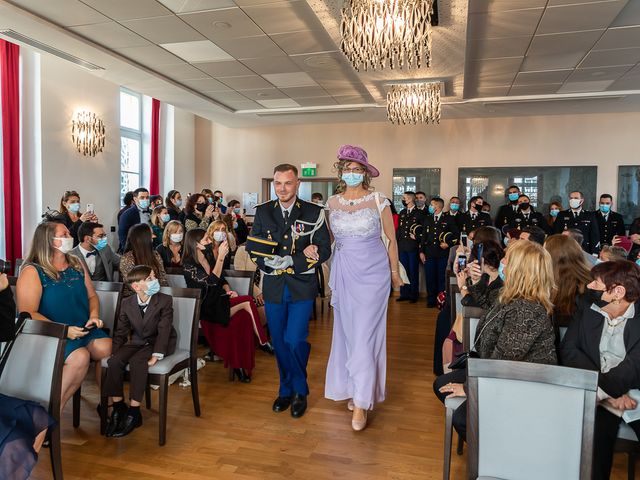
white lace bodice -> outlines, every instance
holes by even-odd
[[[327,205],[329,209],[329,224],[335,238],[339,240],[344,238],[365,237],[380,237],[381,233],[381,224],[380,215],[377,202],[380,202],[380,211],[389,205],[389,201],[382,195],[373,192],[355,201],[351,201],[345,200],[341,195],[335,195],[329,198]]]

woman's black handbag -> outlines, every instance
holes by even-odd
[[[212,323],[220,324],[224,326],[228,325],[230,321],[230,298],[226,291],[222,288],[209,286],[201,305],[201,314],[200,316],[202,320]]]
[[[478,352],[474,351],[467,351],[457,354],[455,359],[449,364],[448,368],[452,369],[450,370],[465,369],[467,366],[467,362],[468,358],[479,358]]]

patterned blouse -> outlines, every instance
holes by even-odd
[[[127,283],[126,280],[128,274],[136,264],[132,250],[122,255],[119,268],[120,272],[121,280],[124,284],[123,296],[128,297],[134,293]],[[160,285],[166,287],[170,286],[168,283],[162,259],[158,252],[154,251],[155,258],[159,267],[159,271],[154,270],[156,276],[159,281]]]

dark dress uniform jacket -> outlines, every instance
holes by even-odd
[[[516,207],[516,209],[513,208],[513,204],[509,203],[500,207],[496,216],[495,225],[500,230],[506,225],[512,225],[514,221],[515,217],[519,211]]]
[[[278,243],[275,254],[283,257],[291,255],[294,263],[286,272],[277,272],[264,264],[265,258],[248,252],[251,258],[264,273],[263,286],[263,294],[266,301],[272,303],[281,303],[285,284],[288,288],[293,301],[310,300],[314,299],[318,293],[318,285],[315,273],[315,267],[328,260],[331,254],[331,245],[329,233],[326,223],[314,233],[312,242],[310,235],[305,235],[294,238],[292,230],[302,233],[311,231],[316,223],[325,213],[322,207],[312,203],[296,199],[286,224],[278,200],[270,201],[257,206],[251,233],[255,237],[272,240]],[[312,244],[318,247],[319,261],[306,258],[303,252],[305,248]]]
[[[429,213],[414,207],[410,213],[406,207],[399,214],[399,222],[396,234],[399,252],[416,252],[419,250],[420,238],[420,232],[416,230],[416,226],[420,226],[421,229],[425,219],[425,217]],[[416,238],[415,240],[411,238],[412,232]]]
[[[457,245],[460,233],[453,217],[443,212],[437,222],[432,214],[427,216],[423,225],[423,231],[420,249],[428,258],[440,258],[449,256],[449,249],[444,249],[440,248],[441,241],[445,241],[450,247]]]
[[[479,227],[484,226],[492,226],[493,224],[490,215],[485,212],[477,213],[475,219],[472,218],[472,213],[468,211],[463,214],[457,214],[462,216],[460,218],[458,221],[458,227],[461,232],[469,233]]]
[[[546,220],[542,214],[530,208],[528,215],[521,211],[512,216],[512,219],[510,224],[510,228],[515,228],[521,230],[527,227],[538,227],[548,234],[552,232]]]
[[[572,210],[568,209],[560,212],[557,217],[553,227],[553,233],[559,234],[568,229],[579,229],[582,233],[584,238],[582,247],[586,252],[591,254],[598,253],[600,249],[600,237],[598,225],[595,212],[587,211],[582,209],[577,217],[574,217]]]
[[[617,212],[611,211],[608,214],[607,220],[605,221],[603,212],[597,211],[596,215],[600,236],[600,246],[608,245],[612,245],[612,240],[614,236],[623,236],[626,234],[623,216]]]

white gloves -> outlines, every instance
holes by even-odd
[[[275,270],[283,270],[293,266],[293,260],[291,256],[287,256],[283,257],[277,255],[272,258],[269,258],[264,261],[265,265]]]

